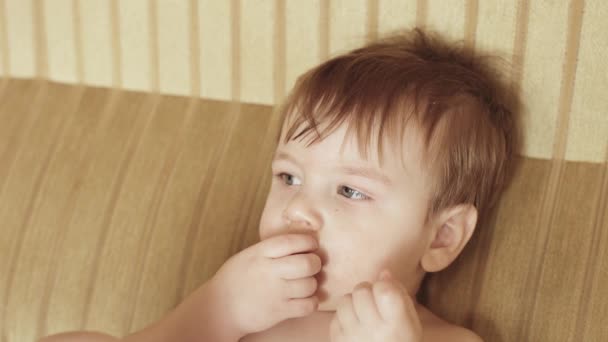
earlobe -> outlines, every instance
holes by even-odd
[[[446,209],[440,214],[437,222],[438,228],[434,231],[431,242],[421,259],[421,266],[427,272],[436,272],[443,269],[453,262],[470,239],[474,231],[477,221],[477,211],[474,205],[470,204],[462,204]]]

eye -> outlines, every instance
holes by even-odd
[[[341,186],[338,191],[341,195],[350,199],[364,200],[368,200],[371,198],[370,197],[359,191],[346,186]]]
[[[371,198],[365,194],[359,191],[354,189],[347,186],[340,186],[338,192],[340,194],[345,197],[349,199],[358,200],[370,200]],[[298,178],[288,173],[282,172],[275,175],[284,183],[289,186],[297,185],[301,185],[302,183]]]
[[[301,185],[301,182],[298,183],[296,180],[298,179],[293,176],[293,175],[286,173],[282,172],[282,173],[277,174],[277,177],[282,180],[285,184],[290,185]]]

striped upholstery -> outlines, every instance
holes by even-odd
[[[468,247],[452,268],[428,278],[420,298],[446,319],[472,328],[488,341],[602,341],[608,339],[608,289],[608,201],[608,102],[604,93],[608,79],[608,2],[600,0],[536,1],[452,0],[449,7],[441,0],[331,0],[303,1],[183,0],[0,0],[0,301],[0,342],[31,341],[40,336],[64,330],[89,329],[124,335],[154,321],[212,275],[228,256],[257,240],[256,228],[269,184],[268,165],[277,123],[272,111],[300,73],[319,62],[394,29],[417,25],[429,27],[483,50],[497,50],[522,71],[509,76],[514,88],[525,97],[525,142],[521,168],[491,221],[481,226]]]
[[[1,224],[0,299],[2,341],[29,341],[42,334],[75,329],[103,330],[120,336],[154,321],[212,275],[228,256],[257,240],[256,228],[269,182],[269,161],[276,124],[271,113],[273,107],[58,84],[41,81],[10,80],[3,82],[0,112],[0,220]],[[456,266],[431,278],[424,289],[427,304],[448,319],[473,328],[489,341],[600,341],[600,336],[607,336],[608,293],[604,285],[608,280],[608,169],[605,164],[562,162],[524,158],[519,174],[503,200],[493,221],[482,227]],[[557,173],[557,182],[551,183],[552,173]]]
[[[605,99],[605,88],[608,83],[608,20],[608,2],[600,0],[536,1],[454,0],[447,7],[442,0],[323,0],[307,1],[131,0],[0,0],[0,75],[21,78],[40,78],[63,82],[270,105],[280,102],[299,75],[313,65],[391,31],[417,25],[431,28],[454,40],[462,40],[482,51],[497,52],[520,71],[507,76],[515,89],[523,95],[526,103],[524,156],[538,158],[605,163],[608,153],[608,103]]]
[[[2,256],[0,260],[0,329],[3,341],[32,341],[34,337],[57,331],[82,328],[103,330],[118,335],[140,328],[173,306],[210,276],[229,255],[257,239],[256,225],[259,220],[269,179],[266,170],[271,152],[270,107],[174,97],[32,81],[9,80],[2,92],[0,147],[0,227]]]

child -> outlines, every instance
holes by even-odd
[[[127,341],[325,341],[340,342],[481,341],[475,333],[444,321],[416,302],[415,296],[426,273],[443,270],[459,255],[471,237],[477,224],[493,206],[508,181],[517,145],[512,103],[501,83],[484,60],[467,48],[447,44],[418,30],[387,37],[325,62],[302,75],[281,108],[283,123],[272,165],[273,179],[259,226],[260,242],[231,257],[214,276],[159,322],[123,339]],[[112,337],[82,333],[49,336],[45,341],[112,341]]]

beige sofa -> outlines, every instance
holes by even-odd
[[[214,273],[231,254],[257,241],[257,225],[269,183],[269,164],[277,125],[271,106],[219,101],[60,84],[38,80],[2,79],[0,90],[0,247],[0,318],[3,342],[32,341],[37,337],[60,331],[80,329],[99,330],[122,336],[155,321]],[[469,248],[453,267],[430,278],[421,294],[422,300],[446,319],[472,328],[488,341],[603,341],[608,334],[607,248],[608,222],[606,216],[608,173],[605,165],[569,162],[559,164],[524,157],[522,166],[492,222],[479,228]],[[549,189],[552,170],[559,166],[558,189]]]
[[[452,267],[427,279],[419,298],[445,319],[471,328],[488,341],[608,341],[608,102],[604,93],[608,82],[607,1],[595,0],[505,2],[500,0],[444,2],[427,0],[311,1],[85,0],[40,1],[0,0],[0,267],[0,342],[25,342],[60,331],[86,329],[123,336],[158,319],[211,276],[230,255],[257,241],[257,226],[270,180],[269,165],[277,123],[273,110],[297,75],[317,63],[393,28],[425,25],[477,47],[497,49],[524,72],[513,76],[513,83],[525,97],[526,142],[520,169],[491,221],[479,227],[469,246]]]

